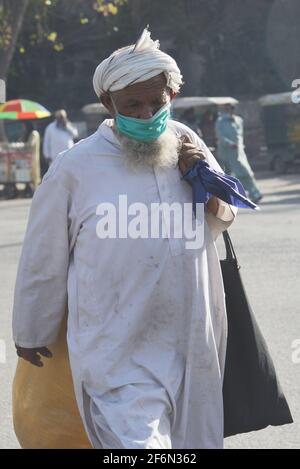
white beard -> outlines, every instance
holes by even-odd
[[[163,134],[156,140],[152,142],[141,142],[127,137],[116,130],[117,135],[120,142],[122,151],[126,157],[129,166],[133,169],[149,166],[161,167],[162,168],[175,167],[178,162],[178,153],[180,141],[172,131],[167,128]]]

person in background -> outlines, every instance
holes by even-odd
[[[224,104],[224,106],[216,122],[215,128],[218,144],[218,153],[219,161],[224,170],[228,174],[233,174],[240,180],[252,201],[257,204],[262,199],[262,195],[259,190],[252,170],[248,161],[244,148],[243,119],[235,114],[235,106],[230,103]]]
[[[188,108],[182,115],[179,121],[186,125],[194,131],[198,136],[202,137],[202,133],[195,113],[195,109],[193,108]]]
[[[202,137],[205,143],[212,152],[216,147],[215,123],[217,116],[217,112],[211,109],[207,109],[203,114],[200,121],[200,126],[202,133]]]
[[[44,156],[46,160],[49,165],[54,161],[58,154],[65,150],[70,149],[74,144],[74,139],[78,138],[78,133],[76,128],[72,126],[68,119],[66,111],[63,108],[55,113],[55,121],[48,125],[45,131],[43,145],[43,150]]]

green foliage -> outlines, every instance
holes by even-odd
[[[126,0],[118,0],[112,1],[100,0],[96,0],[94,4],[94,9],[105,16],[114,15],[118,14],[119,6],[125,5],[124,4],[128,1]]]
[[[4,4],[1,4],[0,7],[0,48],[3,49],[7,49],[10,43],[12,34],[12,27],[11,27],[9,11],[6,10]]]
[[[8,93],[10,97],[25,97],[42,102],[51,109],[64,106],[69,109],[78,109],[86,103],[95,101],[91,80],[94,70],[98,63],[115,49],[134,42],[141,29],[149,23],[153,38],[160,40],[162,49],[171,54],[177,61],[183,73],[185,84],[181,94],[196,95],[232,95],[238,98],[251,98],[270,92],[282,91],[284,86],[266,51],[266,31],[271,9],[276,0],[114,0],[30,0],[9,76]],[[0,23],[5,41],[5,23],[1,16],[1,4],[0,0]]]
[[[11,68],[8,83],[8,96],[13,97],[25,97],[40,101],[52,109],[64,106],[75,110],[87,102],[93,102],[95,98],[91,83],[91,77],[96,65],[125,39],[130,43],[130,37],[134,36],[123,27],[122,20],[126,20],[130,26],[130,19],[127,6],[127,1],[121,0],[113,2],[95,2],[95,0],[31,0],[18,42],[17,48]],[[101,8],[101,4],[110,8],[110,14],[106,15]],[[114,5],[119,10],[117,15],[110,5]]]
[[[116,0],[112,1],[100,0],[93,1],[85,0],[71,0],[30,0],[30,4],[28,8],[29,13],[26,18],[24,26],[24,31],[28,26],[30,30],[30,46],[34,46],[43,42],[49,41],[53,50],[57,52],[64,50],[64,43],[62,38],[55,29],[55,24],[61,17],[61,13],[66,14],[69,9],[78,20],[78,25],[87,25],[96,13],[104,16],[115,15],[119,12],[119,8],[127,3],[127,0]],[[23,54],[25,51],[24,45],[19,45]],[[25,50],[30,53],[30,48]],[[0,10],[0,22],[1,20],[1,8]],[[23,32],[23,37],[27,34]]]

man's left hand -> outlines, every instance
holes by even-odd
[[[179,158],[178,162],[179,168],[182,174],[183,174],[195,164],[199,159],[204,161],[205,157],[204,152],[195,146],[188,135],[181,138],[181,147],[179,153]]]
[[[178,162],[179,168],[183,175],[188,169],[192,168],[195,163],[200,160],[206,160],[205,155],[203,151],[198,149],[192,142],[189,136],[185,134],[185,136],[181,138],[181,148],[179,152],[179,158]],[[214,215],[216,215],[218,211],[219,205],[219,199],[213,195],[206,204],[206,209]]]

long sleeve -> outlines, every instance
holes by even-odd
[[[212,213],[208,212],[205,213],[205,218],[208,225],[210,229],[213,239],[216,240],[220,234],[224,231],[228,229],[233,222],[236,216],[238,209],[225,203],[226,202],[221,201],[217,215],[213,215]]]
[[[238,210],[237,208],[226,203],[219,199],[219,207],[216,216],[206,210],[205,217],[207,223],[210,229],[213,238],[215,239],[224,231],[231,225],[235,218]],[[222,173],[224,172],[213,155],[205,144],[193,130],[183,124],[182,124],[179,132],[177,129],[177,135],[180,137],[188,134],[193,144],[202,151],[205,155],[206,160],[213,169]]]
[[[45,176],[42,183],[36,191],[33,199],[27,228],[17,274],[15,289],[13,313],[13,334],[16,345],[27,347],[38,347],[48,345],[54,342],[59,331],[60,324],[65,312],[67,297],[67,278],[69,262],[70,240],[69,228],[71,224],[70,218],[71,206],[71,195],[55,176],[54,171],[50,171]]]
[[[210,228],[213,238],[215,239],[224,231],[231,225],[235,218],[238,211],[237,207],[235,207],[219,199],[219,206],[217,214],[215,215],[207,211],[205,215],[206,221]],[[207,161],[212,168],[220,172],[224,172],[218,163],[213,155],[202,140],[195,134],[193,132],[193,138],[195,145],[201,149],[204,153]]]

